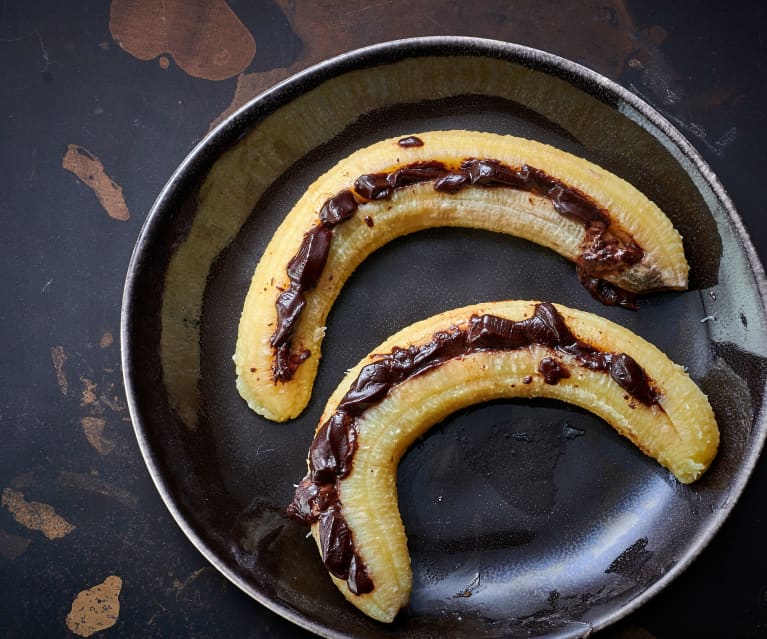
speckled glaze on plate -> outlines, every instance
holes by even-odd
[[[761,449],[765,433],[764,391],[767,368],[764,274],[733,207],[719,182],[687,141],[651,107],[612,82],[567,60],[513,44],[468,38],[442,37],[398,41],[355,51],[313,67],[272,88],[226,120],[191,152],[160,194],[139,237],[127,277],[122,316],[123,367],[131,415],[143,455],[161,495],[184,532],[216,568],[257,601],[303,627],[327,637],[581,637],[610,624],[645,602],[684,570],[715,533],[739,497]],[[398,472],[399,499],[415,573],[410,606],[388,627],[365,618],[340,596],[324,571],[313,541],[283,513],[305,469],[305,456],[325,401],[346,370],[398,328],[451,307],[504,298],[545,299],[601,314],[649,339],[687,369],[709,396],[722,430],[722,447],[712,469],[697,483],[685,487],[590,413],[549,401],[502,401],[473,407],[436,426],[405,455]],[[466,128],[533,137],[589,158],[634,183],[665,210],[682,234],[692,270],[690,291],[646,296],[638,313],[600,306],[579,286],[571,264],[550,251],[516,238],[463,229],[434,229],[396,240],[368,258],[349,281],[332,310],[313,399],[301,418],[286,424],[270,424],[248,410],[235,389],[232,357],[241,307],[254,268],[270,236],[306,186],[351,151],[385,137],[446,128]]]

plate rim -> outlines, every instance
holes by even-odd
[[[178,506],[168,487],[158,456],[146,434],[133,383],[135,373],[130,322],[137,306],[135,295],[139,269],[146,258],[144,248],[165,221],[164,211],[173,205],[178,193],[182,193],[252,126],[298,96],[332,78],[347,72],[395,62],[408,57],[467,55],[474,57],[491,57],[543,71],[565,80],[598,99],[609,96],[628,106],[658,129],[659,134],[649,132],[661,145],[666,138],[702,176],[725,214],[748,263],[762,307],[767,316],[767,276],[751,239],[730,196],[710,166],[693,145],[660,111],[615,81],[579,63],[543,50],[511,42],[468,36],[453,35],[405,38],[383,42],[351,50],[319,62],[291,75],[259,94],[225,118],[189,151],[162,188],[148,212],[140,230],[128,264],[122,297],[120,322],[121,362],[127,405],[142,458],[166,508],[194,547],[228,580],[261,605],[305,630],[333,639],[352,636],[313,621],[291,607],[256,590],[222,560],[212,545],[199,535]],[[697,540],[671,569],[629,602],[602,616],[589,630],[596,631],[612,625],[645,604],[685,571],[711,541],[733,510],[752,474],[767,439],[767,400],[763,400],[754,419],[749,448],[729,489],[726,504],[702,527]],[[624,117],[633,118],[623,110]]]

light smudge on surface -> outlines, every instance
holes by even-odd
[[[87,441],[94,449],[102,455],[107,455],[112,453],[116,446],[115,442],[104,435],[104,430],[107,422],[104,418],[93,416],[85,416],[81,418],[81,425]]]
[[[130,213],[124,198],[122,188],[106,174],[104,167],[100,160],[83,147],[73,144],[69,144],[62,161],[63,168],[74,174],[92,190],[100,203],[110,217],[120,221],[127,221],[130,217]]]
[[[56,513],[52,506],[40,502],[26,501],[24,494],[11,488],[4,488],[1,502],[3,507],[7,508],[16,521],[30,530],[40,531],[50,540],[63,537],[74,530],[75,526]]]
[[[114,499],[124,505],[135,508],[138,504],[138,500],[137,496],[117,485],[111,483],[94,474],[78,473],[67,471],[60,471],[58,477],[58,485],[63,488],[82,490],[93,493],[102,495]]]
[[[28,471],[13,478],[10,483],[10,487],[14,489],[22,492],[30,488],[36,487],[39,483],[35,475],[34,471]]]
[[[120,612],[119,596],[123,582],[121,578],[111,574],[100,584],[80,592],[72,603],[71,609],[66,618],[66,626],[72,632],[83,637],[89,637],[95,633],[114,626],[118,619]]]
[[[224,0],[112,0],[110,11],[109,30],[116,43],[125,51],[140,60],[146,61],[165,54],[170,55],[184,72],[193,77],[211,80],[225,80],[243,72],[250,64],[256,53],[256,42],[251,34]],[[160,67],[166,70],[169,66],[169,60],[163,55],[159,60]]]
[[[187,578],[182,581],[177,578],[174,579],[172,588],[175,593],[176,600],[181,601],[186,601],[197,602],[200,598],[199,590],[193,586],[201,575],[212,570],[211,566],[204,566],[191,573]]]
[[[56,374],[57,383],[61,393],[66,396],[68,392],[68,381],[64,369],[64,365],[66,361],[67,357],[62,345],[56,345],[51,348],[51,357]]]
[[[31,542],[29,538],[24,537],[9,533],[3,530],[0,530],[0,555],[12,561],[25,552]]]

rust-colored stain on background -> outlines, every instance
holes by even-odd
[[[81,375],[80,379],[82,386],[80,405],[89,408],[92,415],[99,415],[104,413],[108,409],[115,413],[120,413],[126,410],[127,407],[120,395],[114,393],[117,389],[114,382],[106,383],[106,391],[99,391],[98,384],[86,377]]]
[[[88,443],[101,455],[108,455],[116,451],[117,442],[106,435],[107,421],[104,416],[108,409],[113,413],[119,413],[125,410],[126,406],[118,395],[110,395],[106,392],[100,392],[96,383],[84,376],[79,376],[82,386],[80,406],[88,409],[88,414],[81,417],[80,421],[83,432]],[[100,342],[102,349],[109,346],[103,346],[105,337],[103,335]],[[114,386],[110,385],[108,390],[114,390]]]
[[[484,0],[472,3],[450,3],[433,0],[426,0],[416,3],[405,0],[366,3],[350,11],[346,3],[296,2],[292,0],[276,0],[303,45],[301,57],[285,68],[239,75],[232,102],[211,124],[211,129],[245,103],[280,80],[314,63],[349,50],[392,39],[428,35],[445,35],[456,34],[494,39],[547,49],[553,53],[587,64],[593,60],[599,60],[603,72],[616,76],[625,68],[627,59],[643,46],[636,38],[636,28],[623,0],[593,0],[577,3],[563,3],[558,0],[522,0],[511,7],[506,0]],[[468,33],[466,25],[472,25]]]
[[[109,28],[113,38],[121,48],[138,59],[146,61],[164,54],[170,55],[182,70],[191,76],[211,80],[223,80],[234,76],[244,71],[255,57],[256,43],[251,34],[224,0],[113,0],[111,4]],[[164,56],[159,59],[160,66],[165,69],[169,67],[169,60]]]
[[[123,416],[127,408],[124,400],[119,394],[120,384],[109,380],[118,369],[114,367],[104,367],[103,372],[109,375],[100,385],[84,375],[78,375],[81,385],[79,404],[85,413],[80,418],[80,426],[87,442],[101,455],[108,455],[112,454],[123,455],[129,452],[124,442],[118,437],[111,437],[106,434],[110,425],[107,418],[110,414],[120,416],[125,422],[130,419]],[[59,389],[62,395],[69,396],[69,379],[66,368],[72,368],[76,371],[69,376],[76,376],[80,359],[76,354],[72,356],[74,363],[67,363],[70,358],[61,345],[51,346],[51,357]],[[99,349],[104,350],[111,348],[115,342],[114,334],[108,330],[104,330],[96,341],[88,344],[86,348],[91,348],[97,344]]]
[[[102,335],[99,341],[99,346],[102,350],[108,348],[113,345],[114,341],[113,334],[107,330]]]
[[[73,144],[69,144],[62,161],[63,168],[71,172],[92,189],[101,205],[111,218],[122,221],[130,219],[130,213],[123,196],[122,188],[107,175],[100,160],[83,147]]]
[[[123,583],[121,577],[110,575],[100,584],[80,592],[72,603],[71,609],[66,618],[66,626],[73,633],[83,637],[88,637],[97,632],[114,626],[118,619],[120,612],[119,596]]]
[[[73,531],[75,527],[55,512],[54,508],[48,504],[32,501],[26,501],[23,493],[11,488],[4,488],[1,502],[3,507],[7,508],[17,522],[30,530],[40,531],[50,540],[63,537]]]
[[[81,375],[80,380],[83,386],[81,394],[81,406],[88,406],[96,404],[98,401],[96,394],[97,385],[91,380]]]
[[[104,431],[106,424],[106,420],[100,417],[90,416],[85,416],[81,418],[81,425],[87,441],[94,449],[102,455],[107,455],[113,452],[116,446],[115,442],[105,436]]]
[[[68,392],[68,381],[64,369],[64,364],[67,358],[63,346],[58,345],[51,348],[51,357],[56,374],[57,383],[61,393],[66,396]]]

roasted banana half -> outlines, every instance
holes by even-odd
[[[598,415],[686,484],[697,479],[709,466],[717,452],[720,433],[707,398],[679,365],[641,337],[598,316],[553,304],[512,300],[462,308],[438,315],[401,330],[350,370],[329,400],[308,455],[308,471],[288,509],[290,515],[310,525],[323,561],[342,594],[369,617],[389,623],[409,600],[412,577],[405,532],[397,506],[396,477],[399,460],[408,447],[431,426],[462,407],[493,399],[515,397],[548,397],[578,405]]]
[[[385,140],[346,157],[312,184],[280,225],[256,268],[243,306],[234,358],[239,392],[253,410],[269,419],[282,422],[298,415],[308,403],[320,357],[326,317],[344,282],[366,256],[394,238],[429,227],[454,226],[479,228],[511,234],[547,246],[575,263],[581,282],[602,302],[633,307],[635,294],[655,289],[686,289],[688,270],[681,239],[666,215],[636,188],[597,165],[547,145],[515,137],[468,131],[438,131]]]

